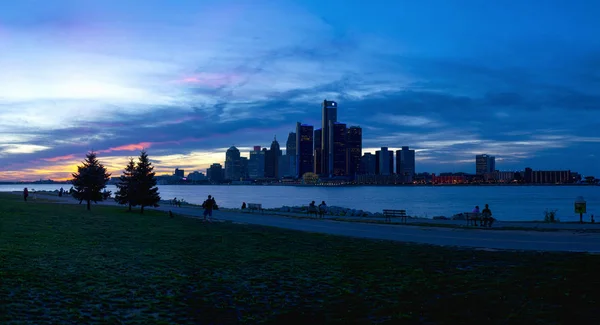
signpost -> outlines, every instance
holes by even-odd
[[[574,205],[575,213],[579,213],[580,215],[580,223],[583,223],[583,214],[586,213],[586,202],[582,196],[578,196],[575,200]]]

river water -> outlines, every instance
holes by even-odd
[[[587,203],[587,214],[583,219],[589,221],[589,215],[593,214],[600,223],[600,186],[388,186],[330,187],[277,186],[255,186],[233,185],[211,186],[176,185],[159,185],[159,191],[163,199],[171,199],[176,197],[191,203],[201,204],[208,194],[215,196],[217,203],[223,207],[239,207],[243,203],[261,203],[266,209],[284,206],[305,205],[313,200],[319,203],[324,200],[329,206],[340,206],[380,213],[384,209],[405,209],[409,215],[422,217],[445,216],[449,217],[457,213],[470,211],[478,204],[482,210],[485,203],[489,204],[494,216],[499,220],[512,221],[520,221],[543,220],[545,209],[557,210],[557,217],[562,221],[574,221],[580,218],[574,212],[573,202],[577,196],[583,196]],[[28,184],[0,185],[0,192],[22,191],[25,186],[32,190],[55,190],[60,188],[69,189],[70,185],[55,184],[51,185]],[[111,185],[106,188],[114,192],[116,188]]]

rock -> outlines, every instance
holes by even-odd
[[[466,216],[462,213],[458,213],[460,214],[454,214],[456,215],[452,216],[452,220],[466,220]]]

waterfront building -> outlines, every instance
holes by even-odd
[[[383,175],[389,175],[393,174],[393,151],[388,150],[388,147],[381,147],[381,150],[376,151],[376,174]]]
[[[482,154],[480,155],[476,155],[476,174],[479,175],[483,175],[487,173],[491,173],[495,171],[495,158],[494,156],[490,156],[486,154]]]
[[[331,176],[347,176],[347,163],[346,158],[347,156],[346,147],[347,129],[346,124],[342,123],[334,122],[330,122],[329,129],[330,138],[329,145],[329,149],[331,153],[329,160],[329,170]]]
[[[376,160],[376,156],[371,153],[366,153],[362,156],[361,160],[359,174],[364,175],[374,175],[377,173]]]
[[[219,183],[223,181],[224,179],[224,171],[222,165],[218,163],[215,163],[211,165],[207,171],[207,175],[210,181],[214,183]]]
[[[261,150],[261,146],[254,146],[252,151],[250,153],[248,163],[248,174],[249,178],[255,179],[259,179],[264,177],[265,157],[265,152]]]
[[[296,143],[295,147],[296,151],[295,159],[295,178],[301,178],[306,172],[314,172],[314,165],[315,161],[313,155],[314,148],[313,147],[313,134],[315,134],[314,128],[312,125],[302,124],[297,121],[296,128]]]
[[[241,176],[241,161],[240,152],[234,145],[228,149],[226,153],[225,166],[225,180],[240,180]]]
[[[248,168],[249,160],[247,157],[241,157],[240,160],[240,177],[241,179],[245,179],[249,178],[249,172]]]
[[[396,150],[396,174],[397,174],[403,177],[403,182],[412,183],[415,173],[415,150],[411,150],[408,146],[402,146],[401,150]]]
[[[352,126],[348,128],[347,135],[347,173],[349,176],[354,177],[358,174],[360,170],[362,151],[362,129],[358,126]]]
[[[322,104],[322,126],[321,149],[321,174],[328,176],[332,173],[331,169],[333,165],[331,162],[333,158],[333,152],[330,147],[331,140],[331,134],[330,127],[331,123],[337,122],[337,103],[334,101],[330,101],[324,100]]]
[[[362,175],[357,175],[355,179],[355,183],[363,185],[393,185],[402,183],[402,179],[398,175],[392,174],[387,175],[367,174],[360,174]]]
[[[180,178],[184,178],[184,169],[182,169],[176,168],[174,173],[173,176]]]
[[[431,176],[431,180],[432,184],[462,184],[467,183],[467,176],[465,175],[454,175],[456,174],[444,175],[436,176],[436,174],[432,174]]]
[[[282,154],[279,144],[275,137],[269,149],[266,153],[265,158],[265,178],[280,178],[279,171],[279,161]]]
[[[207,177],[204,174],[204,173],[198,171],[194,171],[194,172],[188,174],[187,179],[187,180],[192,181],[199,181],[206,180]]]
[[[322,175],[322,129],[318,129],[314,131],[314,170],[313,172],[318,175]]]
[[[570,170],[556,171],[534,171],[530,168],[526,168],[524,174],[525,175],[524,180],[525,183],[540,184],[561,184],[572,183],[573,179],[572,174]]]
[[[295,177],[297,170],[297,141],[297,132],[290,132],[286,144],[286,150],[285,155],[289,157],[287,158],[287,163],[285,166],[286,172],[282,175],[286,176],[290,176]]]

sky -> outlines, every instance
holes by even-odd
[[[380,147],[398,148],[405,145],[417,150],[417,172],[475,172],[475,154],[494,154],[499,170],[571,170],[587,175],[600,176],[600,31],[599,1],[478,1],[456,0],[392,1],[284,0],[270,1],[138,0],[21,0],[2,4],[0,18],[0,181],[48,179],[68,179],[89,150],[96,151],[101,162],[117,176],[131,157],[138,156],[141,149],[146,148],[159,175],[178,168],[202,171],[215,162],[223,163],[226,149],[235,144],[245,156],[253,145],[269,146],[275,135],[283,147],[296,122],[320,125],[321,103],[324,99],[338,101],[338,121],[363,127],[363,152],[372,152]]]

